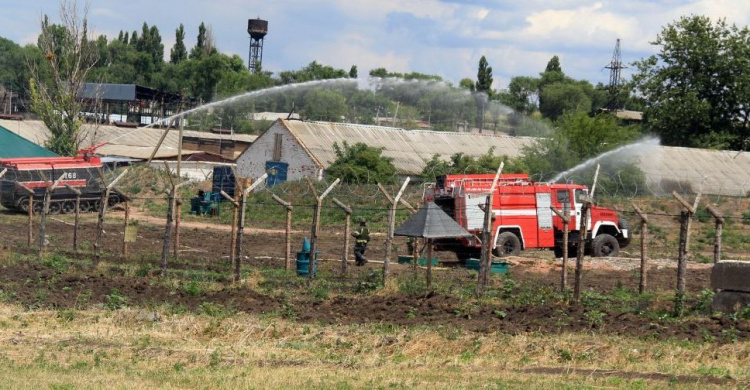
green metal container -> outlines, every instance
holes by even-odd
[[[399,264],[411,264],[413,260],[413,256],[398,256],[397,260]],[[425,258],[419,258],[417,263],[421,266],[426,266],[427,264],[427,259]],[[435,266],[439,265],[439,261],[438,258],[433,258],[432,261],[433,266]]]
[[[493,261],[491,265],[490,272],[493,273],[497,273],[504,274],[508,272],[509,267],[509,263],[502,261]],[[466,261],[465,267],[472,270],[479,271],[480,259],[471,258]]]

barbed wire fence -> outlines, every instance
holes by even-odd
[[[276,196],[290,201],[295,210],[289,230],[293,243],[301,244],[304,238],[310,238],[315,202],[311,189],[302,182],[290,182],[270,187],[262,185],[249,197],[247,205],[247,248],[242,259],[244,265],[269,264],[281,267],[285,245],[282,239],[285,228],[282,224],[285,211],[272,197]],[[118,249],[127,235],[127,227],[122,224],[119,210],[110,213],[104,227],[106,232],[102,244],[105,261],[126,261],[136,258],[142,261],[155,261],[161,241],[159,237],[164,224],[169,197],[159,192],[157,184],[152,194],[127,194],[130,202],[139,205],[141,210],[131,216],[142,230],[136,235],[141,244],[131,246],[131,252],[126,256],[120,254]],[[175,262],[173,266],[227,264],[231,260],[228,206],[220,206],[223,210],[216,219],[192,216],[185,210],[183,217],[186,238],[178,249],[183,263]],[[342,199],[351,207],[353,218],[364,216],[374,227],[370,258],[379,259],[386,254],[386,224],[390,207],[388,201],[378,189],[376,184],[369,178],[360,183],[339,185],[331,191],[331,197]],[[625,185],[624,172],[602,173],[602,179],[611,181],[612,186],[598,186],[597,202],[633,219],[637,214],[628,204],[637,200],[643,207],[645,216],[666,219],[676,227],[681,214],[678,207],[665,207],[650,204],[653,198],[647,198],[655,191]],[[320,237],[320,245],[324,253],[323,257],[340,261],[344,214],[338,206],[326,200],[321,206],[321,221],[323,232]],[[70,252],[69,238],[72,225],[64,216],[65,208],[48,211],[55,225],[45,233],[44,241],[50,246],[49,252]],[[675,258],[678,242],[668,234],[652,225],[649,234],[651,253],[664,254],[669,258]],[[22,229],[4,229],[9,232],[3,238],[5,247],[23,252],[31,249],[24,239]],[[684,196],[693,195],[693,187],[679,178],[670,178],[675,185],[664,185],[658,189],[665,194],[670,190]],[[424,193],[423,182],[409,187],[403,196],[407,202],[417,208],[421,205]],[[712,194],[710,190],[704,195],[704,203],[740,202],[742,198],[718,191]],[[83,235],[88,238],[80,254],[85,257],[91,254],[85,248],[90,243],[96,224],[91,212],[82,224]],[[735,208],[724,216],[728,225],[738,222],[750,225],[750,215],[742,210]],[[177,192],[175,198],[188,204],[195,195],[192,188]],[[385,187],[388,192],[395,193],[399,191],[401,176],[394,175]],[[320,192],[332,185],[336,178],[325,177],[313,186]],[[410,216],[411,212],[402,206],[397,206],[396,225]],[[406,248],[405,239],[395,239],[394,244],[397,257]],[[584,184],[590,179],[583,175],[574,175],[564,180]],[[709,229],[702,229],[708,232],[696,240],[697,245],[709,245]],[[105,182],[113,180],[119,173],[115,170],[104,172]],[[2,186],[10,185],[16,179],[11,176],[2,177]],[[745,251],[725,252],[726,256],[746,256]],[[37,213],[33,224],[38,227],[42,216]],[[345,249],[351,260],[351,247]],[[10,223],[17,224],[21,221],[16,218]],[[711,218],[700,222],[711,223]],[[636,255],[635,248],[630,255]],[[633,232],[639,233],[637,226]]]

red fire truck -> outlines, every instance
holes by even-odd
[[[595,257],[617,255],[620,248],[627,246],[630,239],[630,232],[626,220],[619,217],[615,211],[595,205],[591,205],[588,223],[584,230],[580,228],[583,198],[588,196],[588,190],[584,185],[539,183],[530,181],[527,174],[505,174],[500,176],[498,183],[492,195],[492,210],[494,217],[491,234],[493,252],[498,256],[517,255],[522,249],[541,248],[553,249],[557,258],[562,256],[563,240],[563,222],[549,207],[560,210],[569,209],[571,217],[569,225],[569,253],[571,257],[577,255],[579,237],[582,230],[586,232],[586,242],[590,242],[583,250]],[[481,250],[480,238],[484,222],[484,212],[479,206],[484,204],[495,175],[491,174],[475,174],[471,175],[446,175],[437,177],[436,185],[425,193],[425,199],[433,201],[475,237],[436,240],[434,249],[455,252],[460,261],[479,257]]]

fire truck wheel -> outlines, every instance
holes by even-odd
[[[619,244],[616,238],[608,234],[601,234],[594,238],[592,245],[593,255],[595,257],[601,257],[616,256],[619,252]]]
[[[514,233],[510,232],[503,232],[498,236],[496,250],[499,257],[502,257],[510,255],[518,255],[521,250],[521,243],[518,237]]]
[[[73,213],[75,210],[75,203],[72,201],[65,201],[62,205],[62,213],[64,214]]]
[[[59,202],[50,202],[49,205],[49,213],[52,214],[59,214],[61,211],[61,203]]]

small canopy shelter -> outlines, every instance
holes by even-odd
[[[469,237],[474,236],[460,225],[433,202],[428,202],[423,205],[421,209],[414,214],[402,224],[394,230],[394,236],[403,236],[427,239],[427,246],[428,250],[427,259],[427,287],[429,288],[431,284],[432,274],[432,240],[436,238],[446,238]],[[415,258],[413,263],[416,267],[418,254],[415,254]]]

